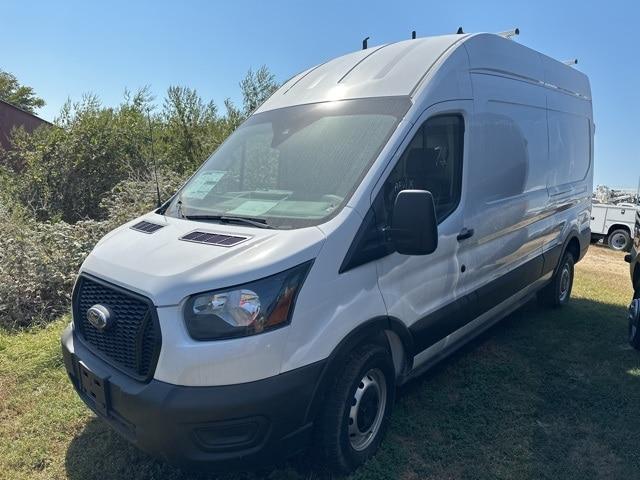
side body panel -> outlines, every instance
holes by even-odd
[[[465,44],[470,58],[470,70],[474,93],[474,112],[471,128],[470,143],[471,157],[466,186],[465,227],[474,229],[476,235],[461,245],[460,260],[467,268],[462,289],[464,293],[474,292],[541,255],[544,227],[539,221],[549,214],[546,174],[548,161],[547,139],[546,102],[545,90],[529,79],[541,78],[543,74],[542,64],[538,54],[514,42],[504,42],[491,38],[484,41],[470,41]]]
[[[614,205],[605,206],[607,214],[600,233],[605,235],[609,233],[611,229],[617,226],[623,226],[627,228],[632,236],[633,235],[635,226],[636,212],[640,211],[640,208],[622,207]],[[594,210],[604,208],[600,206],[593,206],[592,216]],[[592,232],[594,231],[592,225]]]
[[[607,215],[608,207],[607,205],[593,205],[592,208],[590,226],[592,234],[597,235],[607,235],[607,230],[605,227]]]
[[[436,343],[424,343],[428,348],[418,355],[414,361],[415,371],[430,364],[524,301],[551,278],[562,250],[570,238],[579,238],[581,254],[587,248],[593,171],[593,128],[588,80],[580,73],[563,71],[566,67],[521,45],[479,35],[465,42],[469,57],[474,106],[468,134],[467,157],[463,199],[464,227],[475,231],[474,237],[460,243],[456,258],[450,261],[463,270],[456,284],[455,301],[419,323],[429,323],[435,316],[461,327]],[[552,81],[564,82],[576,91],[559,88]],[[431,335],[431,342],[440,339]]]
[[[418,350],[422,347],[423,342],[421,338],[427,327],[415,329],[421,319],[441,310],[456,300],[460,275],[460,270],[457,260],[459,244],[456,238],[463,228],[463,205],[465,192],[463,188],[461,201],[456,210],[440,223],[438,247],[432,255],[418,256],[403,255],[395,252],[377,261],[378,282],[389,315],[402,321],[412,331]],[[449,113],[461,114],[466,121],[471,115],[472,101],[461,100],[439,103],[426,110],[416,123],[416,131],[429,117]],[[407,137],[407,143],[401,147],[382,178],[386,179],[413,137],[414,130]],[[463,179],[467,160],[467,152],[463,151]]]
[[[548,252],[563,245],[568,236],[575,232],[582,237],[588,238],[592,201],[594,160],[593,151],[593,141],[595,129],[592,112],[591,94],[587,77],[575,69],[563,65],[548,57],[541,55],[544,66],[547,102],[549,161],[547,183],[550,199],[549,208],[556,213],[543,222],[546,228],[543,246],[543,251]],[[580,245],[583,250],[587,247]]]

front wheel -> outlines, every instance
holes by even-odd
[[[609,235],[608,240],[608,244],[611,249],[618,251],[629,251],[631,244],[631,238],[630,233],[623,229],[619,229],[614,231]]]
[[[395,371],[390,353],[383,347],[372,344],[367,344],[356,349],[349,357],[341,373],[328,393],[324,408],[318,419],[316,439],[320,464],[332,471],[345,474],[354,470],[376,453],[388,422],[395,395]]]
[[[538,295],[538,299],[543,305],[551,307],[561,307],[565,305],[569,302],[572,290],[574,278],[574,274],[575,260],[573,256],[570,252],[565,252],[558,269],[554,275],[550,283],[541,290]]]

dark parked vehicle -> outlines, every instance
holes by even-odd
[[[632,252],[626,257],[631,265],[631,275],[634,291],[633,299],[629,309],[629,339],[630,343],[635,349],[640,350],[640,211],[636,213],[635,234]]]

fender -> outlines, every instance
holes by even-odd
[[[397,334],[403,344],[408,370],[412,367],[414,355],[414,343],[412,335],[408,328],[398,318],[387,316],[377,316],[361,324],[344,337],[328,357],[315,388],[312,399],[308,407],[306,417],[306,422],[313,422],[319,411],[328,388],[339,373],[351,352],[359,345],[365,342],[375,343],[390,349],[389,343],[384,331],[389,330]]]
[[[553,271],[554,276],[557,272],[562,258],[569,247],[570,243],[575,239],[577,241],[579,248],[575,253],[576,255],[576,263],[583,258],[589,245],[590,233],[590,229],[587,229],[586,232],[581,235],[576,228],[572,228],[562,244],[556,246],[543,253],[544,262],[543,275]],[[581,242],[581,237],[587,238]],[[582,244],[587,244],[585,249]]]

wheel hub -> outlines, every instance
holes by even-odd
[[[387,398],[386,380],[382,371],[378,369],[370,369],[363,377],[360,381],[354,393],[349,412],[349,420],[348,433],[351,446],[357,451],[361,451],[365,449],[372,443],[380,429],[384,415]]]
[[[379,402],[379,396],[377,390],[369,388],[363,394],[357,416],[357,426],[360,431],[366,431],[370,429],[374,422],[378,408]]]
[[[623,250],[626,246],[627,241],[626,240],[625,236],[623,234],[617,233],[612,237],[612,241],[611,242],[614,249],[619,250]]]
[[[569,266],[565,264],[562,269],[560,281],[560,300],[563,301],[567,298],[569,291],[571,278],[571,274]]]

